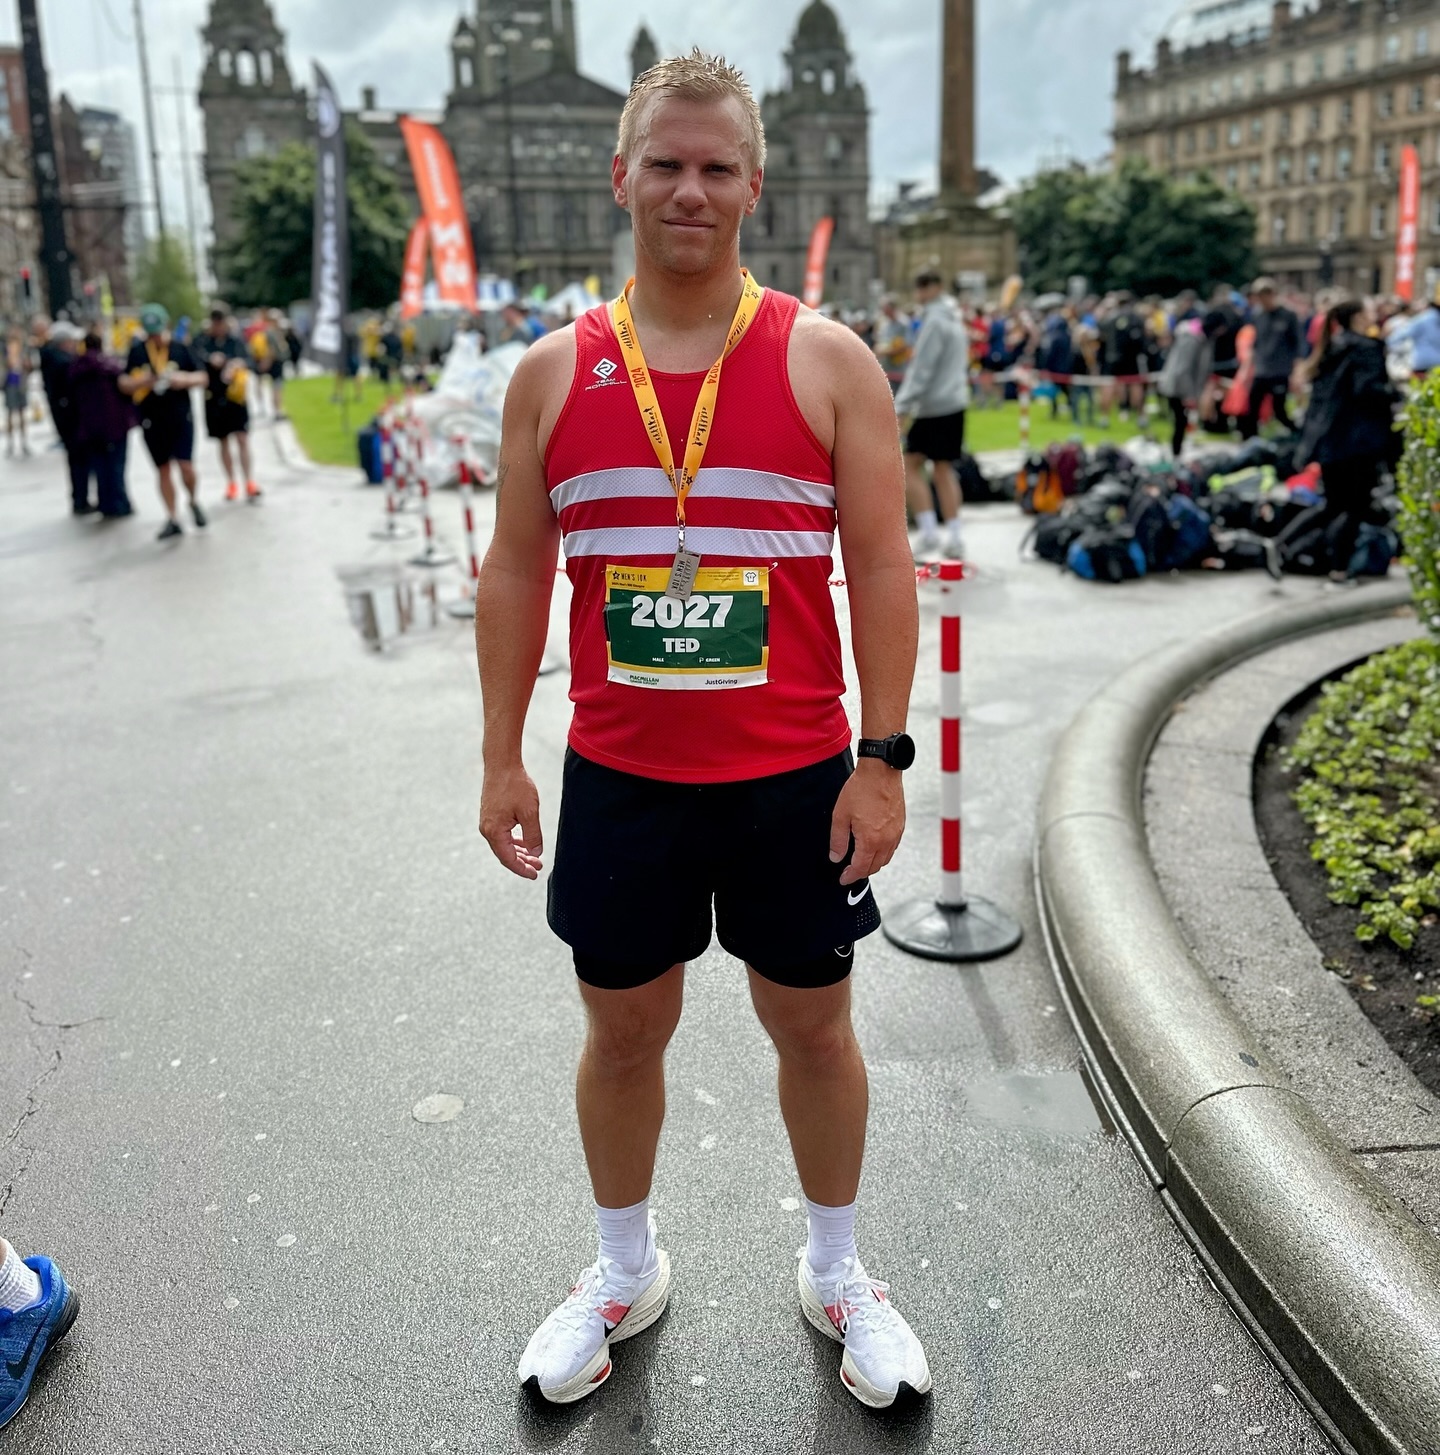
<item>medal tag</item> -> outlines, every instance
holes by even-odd
[[[702,557],[681,547],[677,551],[665,592],[666,597],[681,601],[689,601],[693,592]]]

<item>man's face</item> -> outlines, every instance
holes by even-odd
[[[940,284],[928,284],[921,286],[917,286],[915,290],[915,297],[918,304],[922,306],[927,305],[935,299],[939,297],[942,290]]]
[[[637,249],[667,272],[693,275],[708,272],[734,251],[742,220],[753,213],[761,192],[763,173],[748,161],[740,102],[733,97],[705,103],[668,97],[652,104],[633,159],[616,156],[611,174],[617,203],[630,211]]]
[[[222,317],[217,319],[212,319],[210,325],[210,333],[217,339],[223,339],[229,335],[229,323],[228,318]]]
[[[1266,289],[1260,291],[1256,296],[1257,302],[1260,308],[1265,311],[1273,310],[1277,303],[1277,294],[1272,290]]]

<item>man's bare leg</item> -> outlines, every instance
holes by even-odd
[[[749,974],[752,999],[759,1019],[774,1043],[779,1059],[778,1080],[779,1098],[802,1187],[810,1202],[839,1209],[855,1202],[860,1181],[868,1116],[868,1076],[851,1022],[850,979],[828,988],[802,990],[779,986],[749,969]]]
[[[159,489],[168,517],[172,520],[176,518],[177,504],[176,493],[174,488],[172,467],[171,462],[157,467]]]
[[[228,435],[219,439],[219,446],[222,462],[226,477],[228,489],[236,486],[235,472],[231,446],[231,439]]]
[[[602,1208],[627,1208],[643,1201],[650,1193],[658,1141],[665,1114],[664,1053],[679,1020],[683,1001],[684,965],[677,965],[657,980],[635,990],[617,991],[602,990],[579,983],[589,1024],[577,1075],[576,1101],[580,1130],[596,1202]]]

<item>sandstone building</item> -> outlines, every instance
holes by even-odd
[[[573,0],[474,0],[474,10],[461,16],[450,39],[450,89],[440,109],[403,112],[439,125],[455,153],[480,271],[551,289],[594,273],[608,289],[624,266],[629,221],[612,201],[610,167],[624,94],[579,72]],[[869,214],[868,106],[837,18],[824,0],[812,0],[799,19],[787,56],[787,87],[762,99],[771,156],[760,213],[745,229],[741,254],[762,282],[794,293],[801,290],[809,233],[820,216],[835,215],[837,226],[827,273],[827,300],[863,303],[875,265]],[[199,97],[206,124],[205,160],[217,249],[231,240],[235,168],[246,159],[310,137],[307,93],[289,73],[284,38],[268,0],[213,0],[203,35],[206,59]],[[417,209],[413,183],[398,125],[401,112],[381,105],[375,88],[366,88],[354,116]],[[631,49],[632,77],[659,58],[655,39],[642,27]]]
[[[1329,282],[1361,292],[1390,291],[1394,282],[1400,148],[1415,144],[1423,167],[1417,287],[1440,265],[1440,0],[1191,0],[1163,34],[1150,69],[1137,69],[1127,51],[1117,57],[1114,136],[1116,161],[1136,156],[1177,177],[1206,172],[1258,208],[1258,246],[1264,269],[1284,281],[1309,290]]]

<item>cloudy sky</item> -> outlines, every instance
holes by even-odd
[[[1060,148],[1087,160],[1106,151],[1114,53],[1127,45],[1144,57],[1180,0],[979,0],[979,160],[1009,181],[1030,173],[1038,159]],[[357,104],[361,84],[376,84],[382,106],[437,108],[448,84],[447,39],[466,0],[270,0],[287,37],[289,63],[298,81],[307,77],[311,57],[328,66],[348,105]],[[937,164],[940,0],[830,0],[844,27],[872,108],[871,163],[876,198],[891,194],[899,180],[933,182]],[[784,54],[804,0],[577,0],[580,70],[621,90],[629,84],[628,50],[638,24],[648,24],[665,52],[698,45],[722,51],[743,66],[758,91],[781,85]],[[38,0],[53,94],[64,89],[76,101],[119,110],[141,125],[131,0]],[[170,89],[180,81],[193,94],[202,62],[199,34],[211,0],[143,0],[154,85]],[[192,95],[180,99],[166,91],[155,97],[167,212],[173,228],[182,221],[180,107],[184,106],[191,150],[199,150],[202,129]],[[7,4],[0,13],[0,41],[16,41],[15,10]],[[191,175],[203,226],[207,214],[197,166]]]

